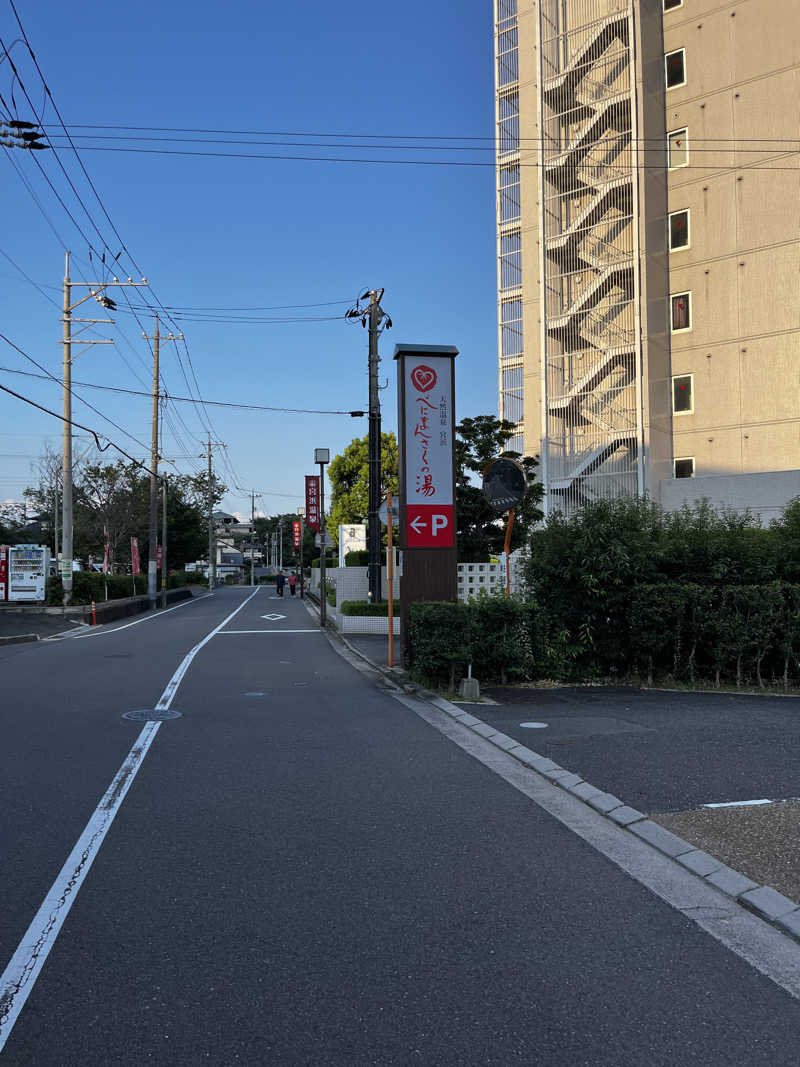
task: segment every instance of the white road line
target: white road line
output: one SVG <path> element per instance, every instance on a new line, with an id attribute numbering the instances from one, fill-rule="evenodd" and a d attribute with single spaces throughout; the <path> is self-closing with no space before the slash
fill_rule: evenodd
<path id="1" fill-rule="evenodd" d="M 720 808 L 746 806 L 756 806 L 770 804 L 776 802 L 769 799 L 753 799 L 755 800 L 735 801 L 728 802 L 708 803 L 701 806 L 704 808 Z"/>
<path id="2" fill-rule="evenodd" d="M 276 629 L 272 630 L 243 630 L 223 631 L 218 635 L 221 636 L 247 634 L 258 634 L 265 633 L 273 634 L 296 633 L 321 633 L 320 629 Z"/>
<path id="3" fill-rule="evenodd" d="M 151 621 L 164 615 L 165 614 L 214 595 L 213 593 L 206 593 L 199 597 L 193 597 L 178 604 L 170 608 L 158 611 L 154 614 L 149 614 L 124 625 L 110 629 L 94 630 L 90 633 L 84 634 L 76 634 L 73 640 L 83 639 L 100 636 L 122 630 L 138 624 L 145 621 Z"/>
<path id="4" fill-rule="evenodd" d="M 161 722 L 147 722 L 99 803 L 0 978 L 0 1053 L 3 1048 L 44 964 L 82 884 L 123 801 L 160 727 Z M 169 708 L 179 685 L 194 657 L 257 593 L 257 589 L 248 597 L 185 656 L 156 705 L 156 709 L 165 710 Z"/>

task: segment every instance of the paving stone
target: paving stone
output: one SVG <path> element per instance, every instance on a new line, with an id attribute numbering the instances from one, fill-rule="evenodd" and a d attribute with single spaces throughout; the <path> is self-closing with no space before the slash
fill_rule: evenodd
<path id="1" fill-rule="evenodd" d="M 739 901 L 769 920 L 775 920 L 796 910 L 797 904 L 770 887 L 761 886 L 741 895 Z"/>
<path id="2" fill-rule="evenodd" d="M 555 769 L 559 766 L 551 760 L 545 757 L 540 757 L 530 762 L 530 766 L 534 769 L 542 773 Z"/>
<path id="3" fill-rule="evenodd" d="M 519 746 L 513 753 L 516 758 L 529 765 L 531 765 L 536 761 L 544 760 L 544 757 L 524 746 Z"/>
<path id="4" fill-rule="evenodd" d="M 638 821 L 644 820 L 646 816 L 638 810 L 624 804 L 623 806 L 614 810 L 609 813 L 609 817 L 622 826 L 629 826 Z"/>
<path id="5" fill-rule="evenodd" d="M 706 880 L 732 897 L 736 897 L 749 890 L 756 888 L 758 884 L 736 871 L 724 865 L 722 867 L 708 876 Z"/>
<path id="6" fill-rule="evenodd" d="M 478 723 L 480 720 L 473 716 L 467 713 L 464 713 L 459 715 L 454 716 L 455 719 L 464 725 L 471 726 Z"/>
<path id="7" fill-rule="evenodd" d="M 667 855 L 673 858 L 693 850 L 694 846 L 650 820 L 646 820 L 630 825 L 631 831 Z"/>
<path id="8" fill-rule="evenodd" d="M 582 781 L 577 784 L 568 786 L 567 788 L 569 792 L 584 800 L 588 800 L 589 798 L 600 794 L 602 791 L 586 782 Z"/>
<path id="9" fill-rule="evenodd" d="M 587 803 L 602 813 L 607 813 L 622 806 L 622 801 L 618 798 L 611 794 L 601 792 L 596 795 L 587 798 Z"/>
<path id="10" fill-rule="evenodd" d="M 777 921 L 777 926 L 784 929 L 784 930 L 800 940 L 800 908 L 790 913 L 782 916 Z"/>
<path id="11" fill-rule="evenodd" d="M 500 733 L 496 733 L 491 739 L 493 744 L 507 751 L 518 746 L 518 742 L 504 734 Z"/>
<path id="12" fill-rule="evenodd" d="M 542 772 L 545 776 L 564 788 L 578 784 L 583 779 L 578 775 L 556 766 L 555 768 Z"/>
<path id="13" fill-rule="evenodd" d="M 477 719 L 475 724 L 471 726 L 472 730 L 482 736 L 487 738 L 496 734 L 497 732 L 494 727 L 480 721 Z"/>
<path id="14" fill-rule="evenodd" d="M 723 865 L 721 862 L 702 850 L 694 850 L 678 857 L 678 861 L 683 865 L 697 874 L 704 877 L 713 872 L 720 869 Z"/>

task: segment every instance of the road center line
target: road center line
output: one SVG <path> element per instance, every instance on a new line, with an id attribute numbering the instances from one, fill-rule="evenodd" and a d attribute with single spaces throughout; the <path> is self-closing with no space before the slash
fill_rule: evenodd
<path id="1" fill-rule="evenodd" d="M 147 722 L 99 803 L 0 978 L 0 1048 L 1 1052 L 28 997 L 84 880 L 121 805 L 160 727 L 161 722 Z M 231 613 L 187 653 L 169 682 L 155 708 L 161 710 L 168 709 L 180 684 L 194 657 L 257 593 L 257 588 Z"/>
<path id="2" fill-rule="evenodd" d="M 248 630 L 230 630 L 220 632 L 219 636 L 247 634 L 262 634 L 311 633 L 321 633 L 320 629 L 316 628 L 314 629 L 300 629 Z"/>

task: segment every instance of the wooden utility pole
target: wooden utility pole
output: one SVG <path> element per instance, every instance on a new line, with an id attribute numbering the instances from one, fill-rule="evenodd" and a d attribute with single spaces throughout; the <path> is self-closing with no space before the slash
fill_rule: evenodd
<path id="1" fill-rule="evenodd" d="M 63 315 L 62 319 L 63 371 L 63 419 L 62 484 L 62 547 L 61 574 L 63 589 L 63 602 L 65 607 L 71 602 L 73 583 L 73 470 L 72 447 L 72 345 L 79 344 L 90 346 L 98 344 L 115 344 L 111 339 L 84 339 L 77 336 L 91 325 L 102 323 L 114 323 L 112 318 L 73 318 L 72 312 L 87 300 L 94 298 L 106 309 L 115 310 L 117 304 L 109 297 L 101 294 L 111 287 L 147 287 L 146 278 L 137 284 L 129 278 L 127 282 L 119 282 L 116 277 L 111 281 L 98 285 L 94 283 L 73 282 L 70 277 L 70 251 L 65 254 L 65 274 L 63 282 Z M 72 289 L 77 286 L 89 288 L 89 294 L 72 304 Z M 72 331 L 72 323 L 84 323 L 76 335 Z"/>
<path id="2" fill-rule="evenodd" d="M 150 338 L 145 332 L 142 338 L 153 341 L 153 372 L 151 446 L 148 552 L 148 597 L 152 608 L 156 605 L 158 585 L 157 577 L 158 507 L 159 422 L 160 348 L 159 314 L 155 313 L 154 334 Z M 170 333 L 163 340 L 176 341 L 183 339 L 183 334 L 174 335 Z"/>

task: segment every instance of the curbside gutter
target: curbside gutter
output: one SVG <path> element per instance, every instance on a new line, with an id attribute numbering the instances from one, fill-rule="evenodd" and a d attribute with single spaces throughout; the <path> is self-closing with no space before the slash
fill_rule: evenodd
<path id="1" fill-rule="evenodd" d="M 622 800 L 593 786 L 574 773 L 528 748 L 462 708 L 416 684 L 409 683 L 404 675 L 376 663 L 337 632 L 336 637 L 354 654 L 398 687 L 427 701 L 456 721 L 604 816 L 621 829 L 626 830 L 682 866 L 794 940 L 800 943 L 800 905 L 768 886 L 760 885 L 651 820 L 643 813 L 625 804 Z"/>
<path id="2" fill-rule="evenodd" d="M 22 635 L 0 636 L 0 646 L 21 643 L 34 642 L 39 640 L 39 634 L 24 634 Z"/>

